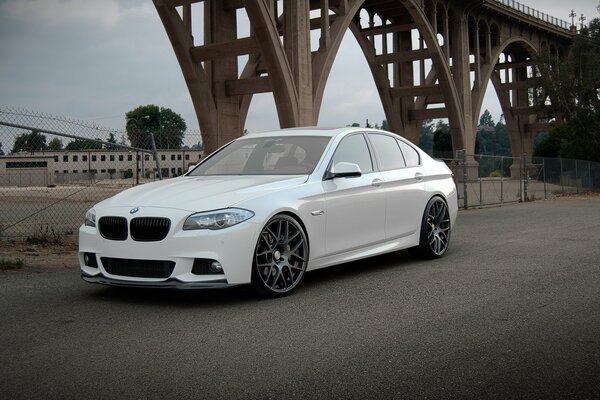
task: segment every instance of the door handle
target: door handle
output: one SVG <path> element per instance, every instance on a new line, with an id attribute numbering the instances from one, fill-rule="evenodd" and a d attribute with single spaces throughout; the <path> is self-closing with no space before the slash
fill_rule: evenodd
<path id="1" fill-rule="evenodd" d="M 415 173 L 415 177 L 414 175 L 415 180 L 420 181 L 422 181 L 424 179 L 424 175 L 421 173 L 417 173 L 419 172 Z"/>
<path id="2" fill-rule="evenodd" d="M 376 187 L 380 187 L 383 183 L 384 182 L 380 179 L 374 179 L 371 184 L 372 186 Z"/>

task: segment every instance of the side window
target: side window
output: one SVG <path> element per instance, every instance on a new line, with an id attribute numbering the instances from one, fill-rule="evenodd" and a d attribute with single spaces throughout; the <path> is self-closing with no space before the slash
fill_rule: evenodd
<path id="1" fill-rule="evenodd" d="M 420 165 L 420 157 L 418 153 L 414 148 L 400 140 L 398 140 L 401 149 L 408 167 L 414 167 Z"/>
<path id="2" fill-rule="evenodd" d="M 403 168 L 406 166 L 404 158 L 395 138 L 387 135 L 377 134 L 369 134 L 369 137 L 372 143 L 380 165 L 381 171 L 384 171 Z"/>
<path id="3" fill-rule="evenodd" d="M 332 160 L 332 166 L 340 162 L 349 162 L 358 164 L 362 173 L 368 173 L 373 171 L 373 166 L 370 153 L 365 139 L 362 134 L 354 134 L 343 139 L 341 143 L 338 146 Z"/>

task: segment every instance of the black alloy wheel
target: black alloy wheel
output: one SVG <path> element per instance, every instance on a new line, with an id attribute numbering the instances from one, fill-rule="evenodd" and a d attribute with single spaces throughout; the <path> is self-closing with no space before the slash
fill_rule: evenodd
<path id="1" fill-rule="evenodd" d="M 420 237 L 420 243 L 418 247 L 414 248 L 418 254 L 426 258 L 441 258 L 446 252 L 449 245 L 451 231 L 449 211 L 446 202 L 439 196 L 432 197 L 426 206 L 422 221 Z"/>
<path id="2" fill-rule="evenodd" d="M 305 273 L 307 265 L 309 252 L 306 234 L 298 222 L 290 216 L 283 214 L 279 214 L 270 219 L 261 232 L 256 246 L 253 263 L 252 278 L 252 286 L 260 295 L 268 297 L 279 297 L 287 295 L 293 291 L 301 281 Z"/>

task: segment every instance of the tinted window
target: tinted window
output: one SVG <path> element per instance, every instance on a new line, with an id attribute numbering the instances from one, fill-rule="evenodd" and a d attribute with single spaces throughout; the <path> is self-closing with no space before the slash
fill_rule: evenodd
<path id="1" fill-rule="evenodd" d="M 362 173 L 372 172 L 373 168 L 371 156 L 365 139 L 362 134 L 357 134 L 344 138 L 337 148 L 332 160 L 332 166 L 340 162 L 348 162 L 358 164 Z"/>
<path id="2" fill-rule="evenodd" d="M 402 168 L 406 166 L 405 162 L 399 147 L 395 138 L 387 135 L 377 134 L 368 134 L 377 155 L 381 170 L 384 171 Z"/>
<path id="3" fill-rule="evenodd" d="M 398 140 L 401 149 L 408 167 L 412 167 L 420 165 L 420 157 L 417 151 L 411 146 L 407 144 L 400 140 Z"/>

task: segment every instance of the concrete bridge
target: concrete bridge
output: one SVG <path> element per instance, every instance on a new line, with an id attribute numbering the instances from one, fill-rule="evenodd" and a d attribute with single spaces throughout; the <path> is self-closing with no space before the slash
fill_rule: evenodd
<path id="1" fill-rule="evenodd" d="M 281 128 L 317 124 L 326 83 L 344 34 L 351 29 L 370 67 L 390 129 L 418 144 L 420 123 L 425 119 L 449 118 L 454 149 L 466 149 L 468 154 L 474 154 L 477 124 L 487 86 L 491 82 L 495 89 L 509 130 L 513 156 L 531 154 L 535 133 L 547 129 L 551 116 L 536 104 L 542 102 L 532 84 L 535 71 L 532 56 L 545 48 L 558 57 L 568 53 L 575 32 L 567 23 L 511 0 L 167 0 L 153 0 L 171 42 L 191 95 L 202 133 L 205 148 L 210 151 L 241 135 L 253 93 L 273 92 Z M 250 22 L 250 36 L 239 36 L 237 12 L 245 12 Z M 193 36 L 192 23 L 203 17 L 203 43 L 198 43 Z M 244 68 L 239 68 L 238 57 L 248 56 Z"/>

